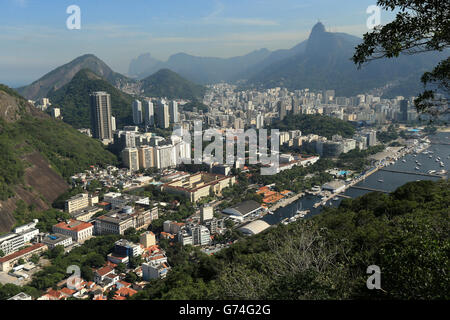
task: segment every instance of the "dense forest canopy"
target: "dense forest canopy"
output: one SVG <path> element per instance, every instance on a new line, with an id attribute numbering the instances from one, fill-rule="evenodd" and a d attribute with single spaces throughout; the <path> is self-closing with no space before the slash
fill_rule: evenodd
<path id="1" fill-rule="evenodd" d="M 448 181 L 421 181 L 406 184 L 391 194 L 371 193 L 356 199 L 343 201 L 339 208 L 329 209 L 314 218 L 293 223 L 287 226 L 280 225 L 258 235 L 242 240 L 213 256 L 208 256 L 191 247 L 169 248 L 169 263 L 174 267 L 165 280 L 154 281 L 131 299 L 368 299 L 449 299 L 449 259 L 450 241 L 449 236 L 450 190 Z M 369 276 L 366 272 L 369 265 L 378 265 L 381 269 L 382 290 L 367 290 L 366 283 Z"/>
<path id="2" fill-rule="evenodd" d="M 338 134 L 346 138 L 351 137 L 355 132 L 354 127 L 348 122 L 335 118 L 319 115 L 291 115 L 275 123 L 270 127 L 281 131 L 294 130 L 302 130 L 302 135 L 315 134 L 326 137 L 330 140 L 333 135 Z"/>

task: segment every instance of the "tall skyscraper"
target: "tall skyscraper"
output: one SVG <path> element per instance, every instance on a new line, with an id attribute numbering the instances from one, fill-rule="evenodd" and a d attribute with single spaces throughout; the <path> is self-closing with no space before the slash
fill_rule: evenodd
<path id="1" fill-rule="evenodd" d="M 152 126 L 155 124 L 154 113 L 154 106 L 151 100 L 146 100 L 148 101 L 144 101 L 143 112 L 144 116 L 144 120 L 145 126 Z"/>
<path id="2" fill-rule="evenodd" d="M 169 105 L 170 122 L 173 123 L 178 123 L 179 121 L 178 103 L 175 101 L 171 101 Z"/>
<path id="3" fill-rule="evenodd" d="M 156 114 L 157 121 L 158 123 L 158 127 L 165 129 L 169 127 L 170 120 L 169 107 L 165 101 L 160 99 L 157 103 Z"/>
<path id="4" fill-rule="evenodd" d="M 103 92 L 94 92 L 90 94 L 90 98 L 91 118 L 93 137 L 97 139 L 106 140 L 112 140 L 113 138 L 112 132 L 111 109 L 110 94 Z"/>
<path id="5" fill-rule="evenodd" d="M 401 121 L 405 121 L 405 123 L 408 119 L 408 101 L 406 100 L 400 100 L 400 105 Z"/>
<path id="6" fill-rule="evenodd" d="M 132 106 L 133 121 L 135 125 L 138 125 L 142 123 L 143 122 L 142 109 L 142 103 L 138 100 L 134 100 Z"/>
<path id="7" fill-rule="evenodd" d="M 281 101 L 278 101 L 277 106 L 278 106 L 279 118 L 281 120 L 282 120 L 286 117 L 287 113 L 287 105 Z"/>

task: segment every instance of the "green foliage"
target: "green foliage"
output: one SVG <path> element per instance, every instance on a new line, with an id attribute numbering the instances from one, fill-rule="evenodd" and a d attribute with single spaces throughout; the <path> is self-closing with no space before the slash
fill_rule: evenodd
<path id="1" fill-rule="evenodd" d="M 131 107 L 133 98 L 117 89 L 112 85 L 89 69 L 83 69 L 78 72 L 68 84 L 55 91 L 50 91 L 48 95 L 53 105 L 57 106 L 61 109 L 61 113 L 65 122 L 76 128 L 91 128 L 90 115 L 90 100 L 89 93 L 97 91 L 105 91 L 111 95 L 111 109 L 112 115 L 116 117 L 116 124 L 118 128 L 124 125 L 131 124 L 132 122 Z"/>
<path id="2" fill-rule="evenodd" d="M 385 144 L 392 141 L 397 139 L 399 136 L 394 126 L 392 125 L 390 125 L 387 131 L 378 131 L 377 134 L 377 139 L 383 143 Z"/>
<path id="3" fill-rule="evenodd" d="M 195 107 L 198 110 L 196 111 L 201 111 L 204 113 L 206 113 L 208 111 L 208 107 L 204 104 L 201 102 L 197 100 L 192 101 L 182 106 L 184 112 L 185 111 L 193 112 Z"/>
<path id="4" fill-rule="evenodd" d="M 374 59 L 399 57 L 403 53 L 412 54 L 429 51 L 443 51 L 450 46 L 450 40 L 448 36 L 450 28 L 450 5 L 448 1 L 400 0 L 378 0 L 376 4 L 387 11 L 398 11 L 394 20 L 382 26 L 377 27 L 371 32 L 365 34 L 363 43 L 357 46 L 353 58 L 354 63 L 360 65 Z M 448 94 L 450 90 L 450 57 L 443 60 L 430 72 L 424 73 L 421 79 L 424 86 L 431 84 Z M 433 106 L 444 107 L 444 112 L 448 112 L 448 102 L 433 101 L 435 90 L 425 90 L 415 101 L 416 106 L 419 111 L 432 111 Z"/>
<path id="5" fill-rule="evenodd" d="M 353 126 L 347 122 L 339 119 L 320 115 L 291 115 L 275 123 L 270 127 L 281 131 L 296 130 L 301 130 L 303 135 L 312 134 L 316 134 L 331 139 L 333 135 L 339 134 L 343 137 L 351 137 L 356 132 Z"/>
<path id="6" fill-rule="evenodd" d="M 152 281 L 146 288 L 131 299 L 298 299 L 449 299 L 449 266 L 448 252 L 450 247 L 449 226 L 450 189 L 448 181 L 421 181 L 406 184 L 391 194 L 371 193 L 356 199 L 342 201 L 340 208 L 331 208 L 312 219 L 298 221 L 287 226 L 281 225 L 255 236 L 241 240 L 211 257 L 201 253 L 198 248 L 184 247 L 177 244 L 166 249 L 172 269 L 166 279 Z M 374 264 L 381 267 L 382 290 L 367 290 L 367 267 Z"/>
<path id="7" fill-rule="evenodd" d="M 337 164 L 340 168 L 344 168 L 350 170 L 359 171 L 363 171 L 369 164 L 370 166 L 370 161 L 368 160 L 368 156 L 373 155 L 384 150 L 385 148 L 383 145 L 373 146 L 365 150 L 354 149 L 347 153 L 340 154 Z"/>
<path id="8" fill-rule="evenodd" d="M 120 240 L 120 235 L 109 235 L 105 236 L 100 236 L 87 240 L 82 246 L 74 248 L 68 253 L 64 255 L 60 248 L 58 253 L 52 251 L 57 250 L 58 246 L 49 253 L 49 257 L 51 260 L 51 265 L 44 268 L 33 276 L 33 280 L 29 285 L 39 290 L 44 290 L 55 285 L 55 284 L 69 276 L 66 272 L 68 266 L 73 265 L 78 265 L 82 272 L 82 276 L 87 278 L 84 280 L 93 280 L 93 275 L 92 268 L 97 268 L 102 266 L 105 262 L 105 258 L 113 249 L 115 241 Z"/>
<path id="9" fill-rule="evenodd" d="M 37 289 L 27 285 L 28 286 L 18 286 L 14 284 L 10 284 L 10 283 L 4 285 L 0 283 L 0 301 L 2 300 L 6 300 L 20 293 L 21 292 L 28 294 L 34 298 L 40 297 L 40 293 Z"/>
<path id="10" fill-rule="evenodd" d="M 76 173 L 84 170 L 92 165 L 117 164 L 117 160 L 115 156 L 107 151 L 101 143 L 82 134 L 60 121 L 51 119 L 38 119 L 27 117 L 14 124 L 11 134 L 15 139 L 17 143 L 21 142 L 25 142 L 32 146 L 50 161 L 56 171 L 60 173 L 63 177 L 67 178 Z"/>
<path id="11" fill-rule="evenodd" d="M 166 97 L 170 99 L 187 99 L 191 100 L 198 99 L 202 99 L 205 93 L 206 89 L 202 86 L 193 83 L 183 78 L 176 73 L 168 69 L 162 69 L 154 74 L 142 80 L 144 93 L 146 96 L 157 97 Z"/>
<path id="12" fill-rule="evenodd" d="M 16 222 L 16 227 L 31 222 L 34 218 L 39 220 L 37 227 L 40 231 L 45 232 L 52 232 L 52 226 L 56 224 L 61 220 L 71 219 L 69 213 L 59 211 L 55 209 L 51 209 L 43 211 L 39 211 L 35 209 L 31 206 L 27 206 L 23 200 L 16 201 L 16 209 L 13 214 Z"/>
<path id="13" fill-rule="evenodd" d="M 327 159 L 321 159 L 317 162 L 309 167 L 296 166 L 291 169 L 283 171 L 275 175 L 260 175 L 259 171 L 254 172 L 251 178 L 252 182 L 265 185 L 275 184 L 275 189 L 278 191 L 289 190 L 297 193 L 311 188 L 316 185 L 321 185 L 333 179 L 328 173 L 324 172 L 327 169 L 333 168 L 336 164 L 332 161 Z M 307 179 L 305 178 L 309 174 L 314 176 Z"/>
<path id="14" fill-rule="evenodd" d="M 24 166 L 18 157 L 17 151 L 15 150 L 13 145 L 6 135 L 2 133 L 1 126 L 0 128 L 0 195 L 0 200 L 6 200 L 10 197 L 14 195 L 14 189 L 11 187 L 21 182 L 22 182 L 24 171 Z"/>

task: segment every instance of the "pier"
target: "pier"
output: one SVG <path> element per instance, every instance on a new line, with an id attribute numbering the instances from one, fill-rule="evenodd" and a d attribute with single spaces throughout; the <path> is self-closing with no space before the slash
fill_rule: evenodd
<path id="1" fill-rule="evenodd" d="M 268 209 L 271 210 L 269 211 L 275 212 L 277 209 L 285 207 L 292 203 L 296 201 L 305 195 L 304 193 L 298 193 L 291 197 L 282 199 L 277 203 Z"/>
<path id="2" fill-rule="evenodd" d="M 442 176 L 441 175 L 431 174 L 419 172 L 412 172 L 397 170 L 388 169 L 384 168 L 379 169 L 379 170 L 388 172 L 397 173 L 408 174 L 412 175 L 425 176 L 429 177 L 442 178 Z"/>
<path id="3" fill-rule="evenodd" d="M 340 197 L 346 199 L 351 199 L 353 198 L 344 194 L 338 194 L 335 196 Z"/>
<path id="4" fill-rule="evenodd" d="M 390 191 L 383 190 L 372 188 L 365 187 L 359 186 L 354 186 L 356 185 L 349 187 L 352 188 L 362 190 L 374 192 L 376 192 L 389 193 Z"/>

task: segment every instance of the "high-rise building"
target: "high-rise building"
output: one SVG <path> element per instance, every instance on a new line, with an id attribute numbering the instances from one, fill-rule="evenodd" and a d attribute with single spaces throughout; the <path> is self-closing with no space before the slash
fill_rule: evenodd
<path id="1" fill-rule="evenodd" d="M 406 122 L 408 119 L 408 101 L 406 100 L 400 100 L 400 107 L 401 121 L 402 121 Z"/>
<path id="2" fill-rule="evenodd" d="M 135 125 L 138 125 L 142 123 L 143 122 L 142 109 L 142 105 L 141 101 L 137 100 L 134 100 L 132 106 L 133 121 Z"/>
<path id="3" fill-rule="evenodd" d="M 179 122 L 179 118 L 178 103 L 175 101 L 171 101 L 169 105 L 170 122 L 173 123 L 177 123 Z"/>
<path id="4" fill-rule="evenodd" d="M 144 102 L 143 110 L 144 118 L 145 127 L 152 126 L 155 124 L 154 113 L 154 106 L 151 100 L 148 100 Z"/>
<path id="5" fill-rule="evenodd" d="M 211 206 L 205 206 L 201 208 L 201 212 L 200 219 L 201 217 L 201 222 L 204 222 L 210 220 L 214 218 L 214 208 Z"/>
<path id="6" fill-rule="evenodd" d="M 134 148 L 125 148 L 122 152 L 122 158 L 124 166 L 131 170 L 132 171 L 138 171 L 139 169 L 139 162 L 138 149 Z"/>
<path id="7" fill-rule="evenodd" d="M 257 115 L 256 120 L 256 128 L 259 129 L 263 128 L 264 126 L 264 117 L 261 113 Z"/>
<path id="8" fill-rule="evenodd" d="M 116 129 L 116 118 L 113 116 L 111 116 L 111 125 L 112 131 L 115 131 Z"/>
<path id="9" fill-rule="evenodd" d="M 374 130 L 369 130 L 365 132 L 364 133 L 367 139 L 367 146 L 372 146 L 376 145 L 377 142 L 376 137 L 376 131 Z"/>
<path id="10" fill-rule="evenodd" d="M 170 120 L 169 107 L 165 101 L 161 100 L 157 102 L 156 115 L 158 126 L 159 127 L 164 129 L 169 127 Z"/>
<path id="11" fill-rule="evenodd" d="M 325 104 L 329 104 L 329 103 L 333 102 L 335 94 L 335 90 L 326 90 L 325 93 L 324 98 L 324 102 Z"/>
<path id="12" fill-rule="evenodd" d="M 200 225 L 201 226 L 196 226 L 192 228 L 191 229 L 192 236 L 194 245 L 200 245 L 202 246 L 210 244 L 211 240 L 210 236 L 210 232 L 208 228 L 204 226 Z"/>
<path id="13" fill-rule="evenodd" d="M 245 128 L 245 124 L 244 120 L 240 118 L 236 118 L 234 122 L 234 128 L 237 129 L 243 129 Z"/>
<path id="14" fill-rule="evenodd" d="M 278 106 L 279 118 L 281 120 L 282 120 L 286 117 L 287 113 L 287 105 L 281 101 L 279 101 L 277 105 Z"/>
<path id="15" fill-rule="evenodd" d="M 93 137 L 97 139 L 106 140 L 110 141 L 113 139 L 112 130 L 111 113 L 111 109 L 110 94 L 103 92 L 94 92 L 90 94 L 91 119 L 93 132 Z"/>
<path id="16" fill-rule="evenodd" d="M 154 150 L 155 167 L 159 169 L 162 169 L 170 167 L 176 166 L 177 162 L 176 161 L 176 151 L 174 146 L 172 145 L 165 145 L 163 146 L 156 146 Z"/>
<path id="17" fill-rule="evenodd" d="M 139 147 L 138 146 L 139 163 L 139 167 L 142 168 L 146 169 L 148 168 L 155 167 L 154 158 L 154 148 L 149 146 L 144 145 Z"/>

